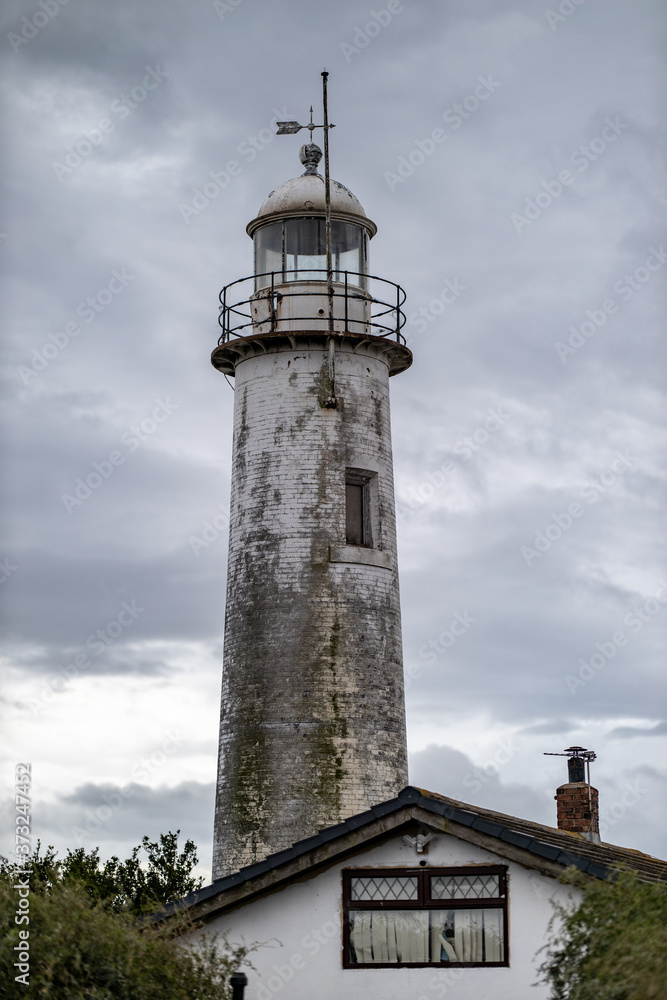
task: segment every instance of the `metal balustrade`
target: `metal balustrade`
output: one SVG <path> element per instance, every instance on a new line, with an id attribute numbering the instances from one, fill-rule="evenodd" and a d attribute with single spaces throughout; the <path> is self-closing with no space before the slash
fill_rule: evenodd
<path id="1" fill-rule="evenodd" d="M 326 269 L 309 269 L 302 271 L 289 271 L 289 280 L 282 271 L 268 272 L 239 279 L 225 286 L 219 294 L 220 308 L 218 322 L 222 331 L 218 341 L 220 346 L 235 338 L 251 336 L 256 333 L 297 332 L 301 329 L 328 332 L 330 307 L 334 332 L 394 338 L 400 345 L 406 342 L 401 330 L 407 320 L 402 308 L 407 296 L 402 287 L 388 280 L 358 272 L 334 272 L 333 297 L 329 301 Z M 237 294 L 247 291 L 246 283 L 252 283 L 252 292 L 238 299 Z M 308 300 L 319 299 L 320 308 L 313 302 L 312 315 L 308 308 Z M 374 293 L 379 286 L 380 295 L 387 297 L 388 301 Z"/>

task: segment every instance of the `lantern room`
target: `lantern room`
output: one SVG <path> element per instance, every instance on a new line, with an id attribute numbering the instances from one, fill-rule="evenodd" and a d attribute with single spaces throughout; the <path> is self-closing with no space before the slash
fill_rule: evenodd
<path id="1" fill-rule="evenodd" d="M 405 292 L 394 283 L 370 274 L 368 246 L 377 229 L 354 194 L 340 182 L 330 179 L 328 211 L 325 178 L 316 170 L 323 154 L 317 145 L 311 142 L 301 147 L 299 156 L 306 172 L 279 185 L 264 200 L 257 215 L 245 228 L 254 246 L 254 274 L 225 286 L 220 295 L 221 345 L 231 338 L 271 334 L 330 333 L 364 336 L 393 336 L 400 343 L 405 343 L 400 331 L 405 321 L 402 305 L 405 299 Z M 327 251 L 327 216 L 330 224 L 330 272 Z"/>
<path id="2" fill-rule="evenodd" d="M 269 285 L 271 274 L 283 281 L 326 280 L 327 270 L 325 181 L 316 168 L 323 154 L 315 143 L 309 143 L 301 147 L 300 158 L 306 169 L 305 173 L 282 184 L 268 195 L 255 218 L 246 228 L 254 243 L 256 289 Z M 334 282 L 344 283 L 346 273 L 348 283 L 364 289 L 368 270 L 368 241 L 377 231 L 375 224 L 368 218 L 357 198 L 342 184 L 331 180 L 330 191 L 331 238 L 331 261 Z"/>

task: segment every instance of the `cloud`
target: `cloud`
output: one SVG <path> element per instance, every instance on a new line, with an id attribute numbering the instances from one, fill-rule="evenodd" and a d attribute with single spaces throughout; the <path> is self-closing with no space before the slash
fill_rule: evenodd
<path id="1" fill-rule="evenodd" d="M 503 768 L 519 751 L 519 745 L 510 738 L 500 740 L 494 749 L 482 763 L 476 764 L 465 754 L 447 745 L 431 745 L 410 756 L 410 783 L 457 800 L 550 825 L 554 824 L 553 810 L 549 804 L 548 789 L 543 796 L 526 784 L 502 781 Z"/>
<path id="2" fill-rule="evenodd" d="M 88 851 L 98 846 L 103 860 L 115 854 L 123 859 L 128 856 L 133 846 L 139 844 L 144 834 L 156 840 L 160 833 L 181 829 L 181 843 L 186 839 L 195 840 L 202 868 L 208 868 L 212 844 L 214 785 L 191 781 L 185 781 L 173 786 L 152 787 L 137 781 L 122 786 L 112 782 L 87 782 L 68 793 L 56 795 L 51 801 L 35 802 L 33 814 L 34 847 L 38 836 L 43 847 L 53 844 L 61 857 L 70 849 L 82 846 Z M 1 832 L 3 843 L 8 844 L 13 833 L 6 819 Z M 12 819 L 14 801 L 6 803 L 3 815 Z"/>
<path id="3" fill-rule="evenodd" d="M 609 735 L 609 739 L 628 739 L 638 737 L 650 737 L 667 735 L 667 722 L 661 721 L 649 727 L 621 726 L 612 729 Z"/>
<path id="4" fill-rule="evenodd" d="M 563 719 L 553 719 L 555 720 L 540 722 L 526 727 L 519 731 L 518 736 L 566 734 L 575 728 L 575 724 L 571 721 Z"/>

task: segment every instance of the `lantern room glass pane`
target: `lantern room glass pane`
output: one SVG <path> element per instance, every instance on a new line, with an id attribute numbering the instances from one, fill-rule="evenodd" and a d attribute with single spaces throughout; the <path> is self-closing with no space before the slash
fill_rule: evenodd
<path id="1" fill-rule="evenodd" d="M 281 221 L 263 227 L 257 231 L 254 238 L 255 254 L 255 276 L 266 275 L 262 278 L 257 277 L 255 282 L 256 288 L 271 284 L 270 272 L 277 272 L 279 281 L 282 273 L 283 226 Z"/>
<path id="2" fill-rule="evenodd" d="M 332 223 L 332 265 L 334 272 L 334 280 L 344 281 L 344 270 L 349 272 L 348 281 L 356 285 L 363 285 L 365 278 L 364 253 L 364 233 L 360 226 L 335 220 Z"/>
<path id="3" fill-rule="evenodd" d="M 325 220 L 320 218 L 285 220 L 285 280 L 326 280 L 326 233 Z"/>
<path id="4" fill-rule="evenodd" d="M 254 238 L 255 250 L 255 276 L 266 275 L 256 279 L 256 288 L 271 284 L 270 272 L 275 273 L 275 281 L 316 280 L 325 281 L 327 264 L 326 255 L 326 221 L 321 217 L 291 219 L 266 225 L 257 231 Z M 348 272 L 348 283 L 360 287 L 365 287 L 367 235 L 361 226 L 332 219 L 331 229 L 332 268 L 334 281 L 345 282 L 345 272 Z"/>

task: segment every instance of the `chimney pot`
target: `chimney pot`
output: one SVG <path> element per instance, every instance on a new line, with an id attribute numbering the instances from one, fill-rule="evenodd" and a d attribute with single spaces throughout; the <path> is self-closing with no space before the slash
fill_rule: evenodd
<path id="1" fill-rule="evenodd" d="M 594 843 L 600 843 L 599 824 L 598 790 L 590 785 L 586 780 L 586 764 L 589 759 L 595 759 L 595 754 L 580 747 L 572 747 L 565 751 L 568 755 L 568 782 L 557 788 L 555 798 L 557 805 L 557 821 L 558 829 L 581 834 Z"/>
<path id="2" fill-rule="evenodd" d="M 585 763 L 584 759 L 578 756 L 574 756 L 568 759 L 568 779 L 570 783 L 585 782 Z"/>

